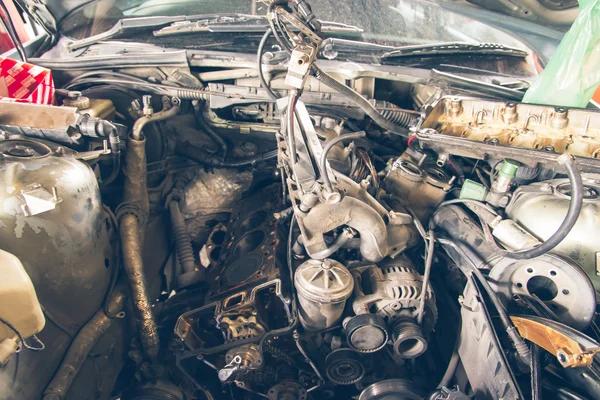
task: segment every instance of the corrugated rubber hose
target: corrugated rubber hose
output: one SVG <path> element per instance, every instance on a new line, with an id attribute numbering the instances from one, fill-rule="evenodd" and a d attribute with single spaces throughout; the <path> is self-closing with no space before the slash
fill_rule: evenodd
<path id="1" fill-rule="evenodd" d="M 377 125 L 386 130 L 401 136 L 408 137 L 409 133 L 407 129 L 399 126 L 382 116 L 370 102 L 358 93 L 349 87 L 339 82 L 319 69 L 316 65 L 313 65 L 313 71 L 316 78 L 332 89 L 345 96 L 363 110 Z"/>

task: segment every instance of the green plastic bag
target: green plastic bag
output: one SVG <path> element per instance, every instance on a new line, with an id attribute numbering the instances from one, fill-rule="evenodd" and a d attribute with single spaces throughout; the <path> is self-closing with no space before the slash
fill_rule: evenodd
<path id="1" fill-rule="evenodd" d="M 573 107 L 586 107 L 600 83 L 600 0 L 579 0 L 580 12 L 578 16 L 570 29 L 565 35 L 551 59 L 542 73 L 534 82 L 525 95 L 523 101 L 527 103 Z"/>

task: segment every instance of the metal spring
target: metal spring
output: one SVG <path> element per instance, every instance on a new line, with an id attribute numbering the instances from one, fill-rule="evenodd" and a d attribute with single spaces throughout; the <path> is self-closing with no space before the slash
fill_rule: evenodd
<path id="1" fill-rule="evenodd" d="M 389 108 L 381 108 L 377 107 L 377 111 L 386 119 L 395 124 L 406 128 L 409 127 L 411 121 L 417 118 L 416 117 L 415 114 L 399 109 Z"/>

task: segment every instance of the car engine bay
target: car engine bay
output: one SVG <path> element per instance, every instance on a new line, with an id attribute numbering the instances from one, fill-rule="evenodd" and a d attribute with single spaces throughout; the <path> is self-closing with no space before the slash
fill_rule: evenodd
<path id="1" fill-rule="evenodd" d="M 345 64 L 322 55 L 319 21 L 305 1 L 295 0 L 291 9 L 274 2 L 269 9 L 270 27 L 262 38 L 256 58 L 209 51 L 198 68 L 153 67 L 55 71 L 57 106 L 4 101 L 0 111 L 0 187 L 3 209 L 0 219 L 0 258 L 15 271 L 0 288 L 0 386 L 2 399 L 249 399 L 292 400 L 323 399 L 485 399 L 600 398 L 596 289 L 600 288 L 600 197 L 600 112 L 520 103 L 511 90 L 468 90 L 395 71 L 393 66 Z"/>

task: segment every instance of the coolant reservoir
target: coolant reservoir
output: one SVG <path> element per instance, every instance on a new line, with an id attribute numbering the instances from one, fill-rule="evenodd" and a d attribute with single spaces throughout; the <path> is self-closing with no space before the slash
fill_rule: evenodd
<path id="1" fill-rule="evenodd" d="M 23 338 L 27 338 L 40 332 L 46 323 L 32 283 L 19 259 L 6 251 L 0 250 L 0 285 L 0 318 L 9 323 L 16 329 Z M 7 360 L 13 354 L 20 343 L 17 334 L 4 323 L 0 322 L 0 366 L 4 364 Z"/>
<path id="2" fill-rule="evenodd" d="M 21 261 L 35 288 L 38 298 L 46 313 L 57 324 L 75 330 L 89 319 L 101 305 L 109 282 L 110 270 L 113 260 L 98 185 L 93 172 L 88 165 L 78 160 L 75 153 L 43 141 L 19 139 L 6 139 L 0 141 L 0 248 L 13 254 Z"/>
<path id="3" fill-rule="evenodd" d="M 508 217 L 539 239 L 546 240 L 555 233 L 566 216 L 570 201 L 570 184 L 568 179 L 557 179 L 536 183 L 518 188 L 506 210 Z M 600 243 L 598 239 L 600 235 L 600 181 L 584 179 L 584 195 L 583 206 L 577 222 L 569 234 L 552 252 L 568 257 L 579 264 L 585 271 L 592 281 L 596 290 L 600 290 Z"/>

